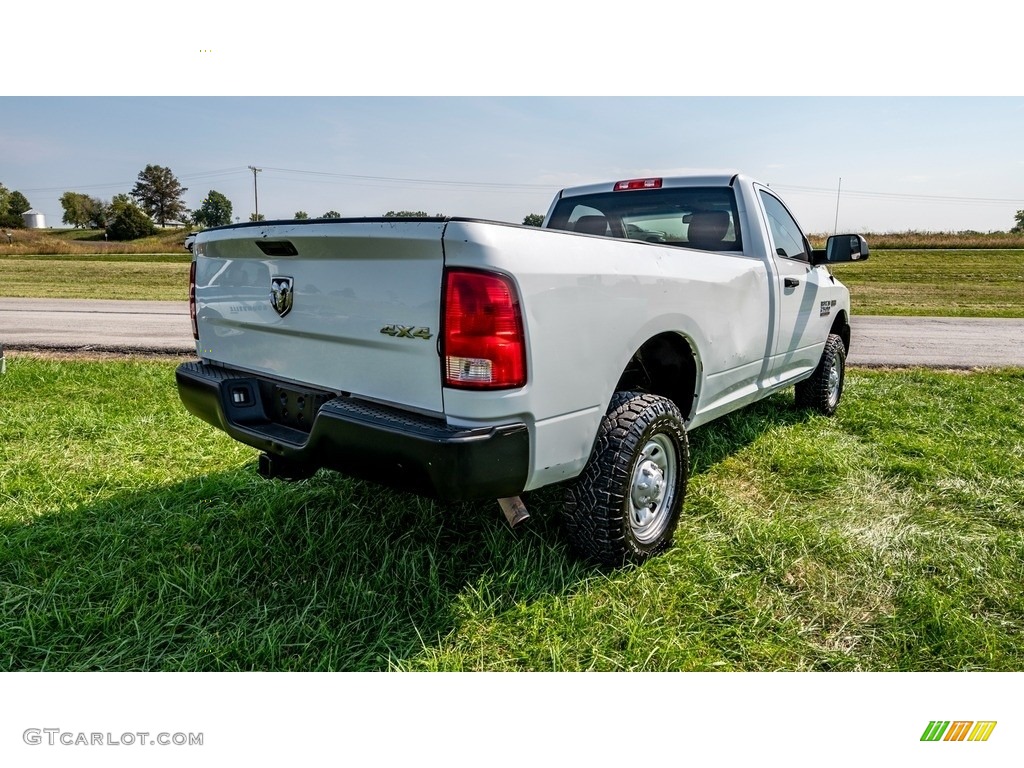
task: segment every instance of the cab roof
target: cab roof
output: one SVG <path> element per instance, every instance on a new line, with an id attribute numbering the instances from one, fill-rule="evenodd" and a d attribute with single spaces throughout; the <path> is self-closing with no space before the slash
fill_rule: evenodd
<path id="1" fill-rule="evenodd" d="M 566 188 L 559 193 L 560 198 L 611 192 L 615 191 L 616 185 L 626 181 L 637 181 L 645 179 L 659 179 L 661 188 L 684 187 L 723 187 L 731 186 L 740 175 L 739 171 L 728 169 L 716 170 L 704 169 L 683 172 L 672 176 L 660 176 L 654 175 L 632 179 L 619 179 L 612 181 Z"/>

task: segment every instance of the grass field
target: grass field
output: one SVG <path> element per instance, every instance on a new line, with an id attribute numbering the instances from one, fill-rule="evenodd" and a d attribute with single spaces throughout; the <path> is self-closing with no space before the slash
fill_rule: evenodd
<path id="1" fill-rule="evenodd" d="M 864 315 L 971 317 L 1024 317 L 1024 250 L 891 250 L 871 252 L 868 260 L 860 263 L 838 265 L 832 269 L 837 277 L 850 288 L 853 313 Z"/>
<path id="2" fill-rule="evenodd" d="M 0 256 L 0 264 L 4 277 L 3 296 L 17 298 L 116 299 L 135 300 L 187 300 L 190 256 L 186 251 L 181 255 L 124 255 L 110 254 L 79 256 L 46 255 Z"/>
<path id="3" fill-rule="evenodd" d="M 832 421 L 794 410 L 786 393 L 693 432 L 694 473 L 675 549 L 642 567 L 606 572 L 572 559 L 558 531 L 558 492 L 546 490 L 527 499 L 535 516 L 523 532 L 507 530 L 494 503 L 442 505 L 324 473 L 295 486 L 262 480 L 252 469 L 256 454 L 186 414 L 174 394 L 173 363 L 136 360 L 72 361 L 14 355 L 0 383 L 0 669 L 102 670 L 384 670 L 1018 670 L 1024 667 L 1024 439 L 1021 435 L 1023 373 L 851 372 L 840 413 Z"/>
<path id="4" fill-rule="evenodd" d="M 928 240 L 918 233 L 916 242 L 927 246 L 922 250 L 885 250 L 874 248 L 867 262 L 837 266 L 834 271 L 850 289 L 855 314 L 986 317 L 1024 317 L 1024 249 L 993 249 L 991 243 L 1008 241 L 988 234 L 989 249 L 968 251 L 965 247 L 942 249 L 938 243 L 949 242 L 952 236 Z M 110 298 L 187 301 L 190 254 L 180 247 L 181 231 L 154 238 L 148 247 L 172 249 L 165 253 L 13 253 L 0 246 L 0 266 L 5 274 L 3 296 L 33 298 Z M 93 248 L 97 243 L 73 239 L 97 234 L 70 230 L 61 237 L 51 236 L 61 248 L 69 244 Z M 958 236 L 961 243 L 973 242 L 966 236 Z"/>
<path id="5" fill-rule="evenodd" d="M 0 267 L 3 271 L 4 285 L 0 295 L 15 298 L 126 299 L 137 300 L 187 300 L 190 254 L 183 246 L 185 229 L 168 228 L 151 237 L 125 243 L 105 242 L 101 230 L 16 230 L 14 245 L 0 244 Z"/>
<path id="6" fill-rule="evenodd" d="M 992 232 L 984 233 L 968 231 L 956 232 L 941 232 L 905 231 L 903 232 L 863 233 L 872 250 L 920 250 L 924 249 L 941 250 L 966 250 L 984 249 L 991 250 L 1024 249 L 1024 232 Z M 814 248 L 823 248 L 828 235 L 824 234 L 810 234 L 809 238 Z"/>
<path id="7" fill-rule="evenodd" d="M 183 244 L 189 229 L 175 227 L 159 228 L 155 235 L 131 241 L 109 241 L 105 239 L 103 230 L 75 229 L 24 229 L 12 230 L 13 242 L 7 243 L 5 238 L 0 238 L 0 254 L 9 256 L 16 255 L 71 255 L 122 254 L 145 255 L 163 254 L 188 255 Z"/>
<path id="8" fill-rule="evenodd" d="M 190 229 L 169 227 L 160 230 L 153 236 L 133 241 L 121 242 L 105 241 L 103 230 L 73 229 L 13 230 L 13 243 L 9 244 L 0 239 L 0 251 L 8 255 L 43 254 L 69 254 L 80 255 L 100 253 L 149 254 L 180 253 L 183 249 L 183 242 Z M 942 250 L 986 249 L 1024 249 L 1024 232 L 934 232 L 907 231 L 892 233 L 864 233 L 872 249 L 883 250 L 937 249 Z M 827 234 L 812 234 L 808 236 L 815 248 L 824 247 Z"/>

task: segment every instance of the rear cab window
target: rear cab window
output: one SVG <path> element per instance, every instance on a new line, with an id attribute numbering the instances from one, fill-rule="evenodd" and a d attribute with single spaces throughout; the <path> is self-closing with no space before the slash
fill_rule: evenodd
<path id="1" fill-rule="evenodd" d="M 721 251 L 742 251 L 742 242 L 734 191 L 728 187 L 686 187 L 608 192 L 566 197 L 560 200 L 553 209 L 548 228 L 579 233 L 658 243 L 693 249 Z"/>

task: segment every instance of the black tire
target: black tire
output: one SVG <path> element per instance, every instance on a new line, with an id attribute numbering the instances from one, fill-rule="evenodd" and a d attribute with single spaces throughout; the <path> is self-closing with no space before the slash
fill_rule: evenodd
<path id="1" fill-rule="evenodd" d="M 845 378 L 846 349 L 841 337 L 836 334 L 830 334 L 815 372 L 811 377 L 797 384 L 795 390 L 796 407 L 812 409 L 826 416 L 832 416 L 837 409 L 842 394 Z"/>
<path id="2" fill-rule="evenodd" d="M 567 537 L 576 550 L 584 556 L 610 566 L 641 562 L 664 551 L 671 546 L 685 496 L 689 467 L 688 440 L 683 416 L 673 402 L 660 396 L 631 392 L 615 394 L 600 427 L 594 450 L 581 475 L 568 487 L 562 513 Z"/>

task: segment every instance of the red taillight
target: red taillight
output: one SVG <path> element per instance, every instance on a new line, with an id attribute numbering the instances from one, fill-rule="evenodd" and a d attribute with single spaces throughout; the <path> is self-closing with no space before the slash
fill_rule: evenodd
<path id="1" fill-rule="evenodd" d="M 444 325 L 442 333 L 443 380 L 446 386 L 470 389 L 499 389 L 520 387 L 526 384 L 526 360 L 525 339 L 517 292 L 511 280 L 497 274 L 465 270 L 448 270 L 444 290 Z"/>
<path id="2" fill-rule="evenodd" d="M 647 179 L 640 179 L 621 181 L 617 182 L 614 186 L 614 191 L 624 191 L 648 189 L 658 189 L 662 187 L 662 178 L 649 178 Z"/>
<path id="3" fill-rule="evenodd" d="M 199 339 L 197 320 L 196 303 L 196 289 L 195 285 L 196 275 L 196 261 L 193 259 L 190 266 L 189 287 L 189 308 L 193 335 L 195 340 Z"/>

